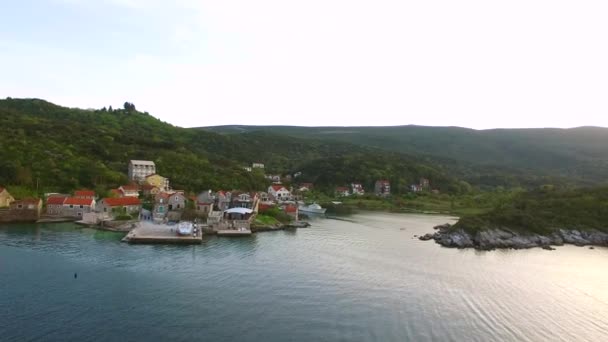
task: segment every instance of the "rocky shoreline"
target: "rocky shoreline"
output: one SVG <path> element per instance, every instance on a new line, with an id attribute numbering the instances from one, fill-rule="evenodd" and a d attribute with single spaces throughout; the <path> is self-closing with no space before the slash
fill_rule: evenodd
<path id="1" fill-rule="evenodd" d="M 504 228 L 494 228 L 481 231 L 474 234 L 470 234 L 462 229 L 455 229 L 449 224 L 439 225 L 433 228 L 438 231 L 419 237 L 419 239 L 424 241 L 433 240 L 437 243 L 445 247 L 456 248 L 472 248 L 480 250 L 509 249 L 525 249 L 539 247 L 550 250 L 555 249 L 551 246 L 561 246 L 565 244 L 570 244 L 578 246 L 608 246 L 608 234 L 597 230 L 582 231 L 567 229 L 556 229 L 551 235 L 523 234 Z"/>

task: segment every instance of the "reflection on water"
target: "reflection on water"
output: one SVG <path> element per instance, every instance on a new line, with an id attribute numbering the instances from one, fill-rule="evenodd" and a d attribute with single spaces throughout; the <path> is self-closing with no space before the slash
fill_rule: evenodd
<path id="1" fill-rule="evenodd" d="M 350 220 L 315 220 L 311 228 L 262 233 L 250 237 L 230 238 L 205 237 L 202 246 L 129 245 L 119 242 L 124 234 L 100 231 L 63 224 L 0 226 L 0 322 L 4 322 L 2 340 L 85 340 L 328 341 L 495 341 L 603 341 L 608 339 L 608 250 L 604 248 L 591 249 L 566 246 L 552 252 L 541 250 L 483 252 L 442 248 L 432 242 L 422 242 L 412 237 L 432 231 L 433 225 L 449 222 L 449 217 L 367 213 L 352 216 Z"/>

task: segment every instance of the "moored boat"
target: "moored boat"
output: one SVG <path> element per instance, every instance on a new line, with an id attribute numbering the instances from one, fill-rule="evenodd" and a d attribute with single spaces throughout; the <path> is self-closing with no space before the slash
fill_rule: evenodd
<path id="1" fill-rule="evenodd" d="M 326 211 L 326 209 L 321 207 L 319 204 L 315 203 L 309 205 L 308 206 L 302 205 L 299 206 L 299 211 L 305 213 L 324 214 Z"/>

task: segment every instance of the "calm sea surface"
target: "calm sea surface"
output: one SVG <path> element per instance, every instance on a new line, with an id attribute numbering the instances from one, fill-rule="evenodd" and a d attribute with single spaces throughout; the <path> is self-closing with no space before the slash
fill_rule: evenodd
<path id="1" fill-rule="evenodd" d="M 316 220 L 311 228 L 259 234 L 249 238 L 208 238 L 200 246 L 134 246 L 119 242 L 123 235 L 78 228 L 71 224 L 24 225 L 0 226 L 0 341 L 52 340 L 59 341 L 471 341 L 608 341 L 608 248 L 561 247 L 554 251 L 541 250 L 477 252 L 442 248 L 432 242 L 422 242 L 412 237 L 431 231 L 433 226 L 451 221 L 447 217 L 366 213 L 343 220 Z"/>

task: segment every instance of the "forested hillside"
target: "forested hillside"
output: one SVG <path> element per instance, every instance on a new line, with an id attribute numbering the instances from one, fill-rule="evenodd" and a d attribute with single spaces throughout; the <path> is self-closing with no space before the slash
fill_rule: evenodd
<path id="1" fill-rule="evenodd" d="M 420 156 L 427 156 L 432 163 L 442 165 L 456 176 L 461 177 L 474 184 L 490 186 L 523 186 L 554 182 L 570 182 L 577 185 L 592 185 L 604 183 L 608 180 L 608 128 L 584 127 L 572 129 L 512 129 L 476 130 L 454 127 L 433 127 L 411 126 L 383 127 L 308 127 L 262 126 L 219 126 L 202 128 L 205 130 L 234 135 L 257 131 L 270 132 L 278 132 L 295 137 L 345 142 L 397 152 Z"/>
<path id="2" fill-rule="evenodd" d="M 459 191 L 468 188 L 441 168 L 410 156 L 342 142 L 329 143 L 321 139 L 301 139 L 273 133 L 262 132 L 234 135 L 224 135 L 201 130 L 176 127 L 161 121 L 148 114 L 137 111 L 133 104 L 127 103 L 120 109 L 105 108 L 94 110 L 65 108 L 39 99 L 0 99 L 0 185 L 17 185 L 47 191 L 68 191 L 80 187 L 108 188 L 126 183 L 127 164 L 130 159 L 155 160 L 159 173 L 169 178 L 174 188 L 196 191 L 208 188 L 222 189 L 262 190 L 268 185 L 261 172 L 246 172 L 243 167 L 257 161 L 266 164 L 266 173 L 286 174 L 303 171 L 302 179 L 315 181 L 320 187 L 328 189 L 354 181 L 364 182 L 369 188 L 376 178 L 388 178 L 395 182 L 395 191 L 405 191 L 409 183 L 418 181 L 420 177 L 430 178 L 434 186 L 444 191 Z"/>

